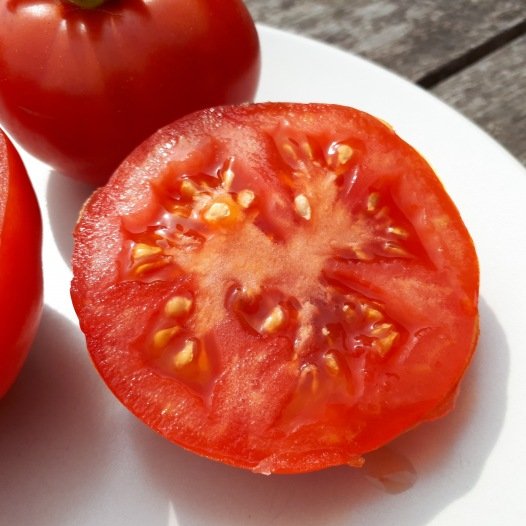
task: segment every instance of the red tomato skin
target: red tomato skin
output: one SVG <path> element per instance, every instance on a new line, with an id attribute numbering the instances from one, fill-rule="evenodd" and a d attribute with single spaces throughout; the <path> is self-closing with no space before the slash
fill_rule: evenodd
<path id="1" fill-rule="evenodd" d="M 6 393 L 18 376 L 33 341 L 39 323 L 43 300 L 43 284 L 41 260 L 42 232 L 41 216 L 36 197 L 24 166 L 17 151 L 7 137 L 0 130 L 0 318 L 0 334 L 2 334 L 2 343 L 0 347 L 0 398 Z"/>
<path id="2" fill-rule="evenodd" d="M 260 61 L 258 36 L 252 19 L 241 0 L 154 0 L 147 3 L 137 0 L 111 1 L 96 9 L 80 9 L 66 2 L 51 0 L 38 1 L 14 0 L 0 4 L 0 123 L 26 150 L 66 175 L 98 185 L 103 183 L 131 150 L 160 127 L 183 115 L 208 106 L 239 103 L 253 99 L 259 79 Z"/>
<path id="3" fill-rule="evenodd" d="M 475 248 L 455 206 L 425 160 L 381 121 L 354 109 L 335 106 L 268 103 L 213 109 L 187 116 L 155 134 L 132 153 L 103 188 L 98 189 L 85 206 L 76 229 L 71 295 L 90 353 L 102 377 L 122 403 L 149 426 L 173 442 L 203 456 L 260 473 L 303 473 L 343 464 L 361 466 L 362 455 L 381 446 L 420 423 L 443 415 L 452 409 L 458 385 L 471 360 L 478 338 L 478 299 L 479 271 Z M 280 141 L 283 121 L 292 127 L 290 134 L 299 146 L 301 133 L 310 134 L 322 143 L 348 139 L 355 147 L 363 175 L 354 182 L 353 201 L 365 203 L 373 178 L 380 176 L 408 219 L 425 239 L 420 240 L 430 261 L 362 261 L 345 267 L 337 260 L 329 269 L 335 279 L 347 280 L 357 289 L 385 303 L 386 312 L 416 337 L 407 357 L 372 358 L 368 371 L 355 364 L 353 373 L 363 374 L 362 394 L 348 406 L 337 398 L 322 409 L 306 402 L 304 415 L 286 415 L 298 378 L 286 338 L 257 339 L 229 311 L 213 330 L 213 345 L 222 351 L 218 361 L 227 366 L 238 348 L 240 358 L 221 370 L 212 392 L 203 399 L 178 382 L 154 369 L 132 342 L 138 342 L 151 317 L 163 312 L 163 304 L 179 287 L 192 286 L 161 279 L 148 282 L 120 281 L 116 261 L 123 245 L 123 215 L 130 230 L 136 232 L 140 224 L 154 224 L 156 197 L 152 198 L 152 182 L 158 183 L 170 162 L 186 174 L 198 171 L 209 150 L 221 152 L 219 157 L 233 155 L 240 157 L 239 171 L 252 174 L 243 182 L 261 198 L 258 204 L 261 215 L 282 199 L 276 179 L 287 168 L 270 137 Z M 450 297 L 445 291 L 440 292 L 444 303 L 434 303 L 432 295 L 415 298 L 402 282 L 411 276 L 432 287 L 435 278 L 454 290 Z M 276 230 L 292 228 L 283 209 L 276 208 L 267 213 L 276 220 Z M 420 212 L 425 201 L 437 222 L 423 220 Z M 226 244 L 221 253 L 225 262 L 236 257 Z M 438 337 L 433 336 L 434 320 L 448 320 L 443 332 L 438 321 Z M 181 144 L 182 151 L 171 158 L 167 145 Z M 445 216 L 452 221 L 447 229 L 441 223 Z M 273 425 L 285 416 L 286 426 Z M 252 389 L 253 385 L 264 385 L 263 390 Z M 449 340 L 447 348 L 439 342 Z M 450 320 L 447 311 L 456 314 Z"/>

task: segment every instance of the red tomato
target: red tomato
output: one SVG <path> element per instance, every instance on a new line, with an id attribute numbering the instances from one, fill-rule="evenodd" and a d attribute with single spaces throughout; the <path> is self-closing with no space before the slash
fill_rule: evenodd
<path id="1" fill-rule="evenodd" d="M 17 152 L 6 136 L 0 130 L 0 314 L 0 333 L 2 337 L 0 348 L 0 398 L 4 395 L 16 378 L 22 366 L 34 337 L 37 328 L 42 306 L 42 288 L 41 245 L 42 229 L 40 213 L 36 198 L 25 169 Z"/>
<path id="2" fill-rule="evenodd" d="M 243 102 L 251 99 L 255 93 L 260 69 L 259 45 L 254 23 L 241 0 L 110 0 L 92 9 L 82 9 L 65 0 L 6 0 L 0 4 L 0 122 L 25 149 L 64 174 L 96 184 L 103 183 L 128 153 L 158 128 L 187 113 L 210 106 Z"/>
<path id="3" fill-rule="evenodd" d="M 75 232 L 72 297 L 95 364 L 113 392 L 137 416 L 168 439 L 205 456 L 261 473 L 310 471 L 340 464 L 361 465 L 363 454 L 381 446 L 416 424 L 445 413 L 473 353 L 478 334 L 478 263 L 472 242 L 457 210 L 427 163 L 381 121 L 354 109 L 328 105 L 258 104 L 201 111 L 166 127 L 138 148 L 86 205 Z"/>

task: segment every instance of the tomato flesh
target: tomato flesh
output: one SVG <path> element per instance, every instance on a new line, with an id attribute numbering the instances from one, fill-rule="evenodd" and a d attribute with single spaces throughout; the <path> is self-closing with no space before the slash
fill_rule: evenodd
<path id="1" fill-rule="evenodd" d="M 0 333 L 2 337 L 0 348 L 0 398 L 6 393 L 18 376 L 33 341 L 40 317 L 43 302 L 41 258 L 42 230 L 40 213 L 36 197 L 20 157 L 9 139 L 0 130 L 0 318 Z"/>
<path id="2" fill-rule="evenodd" d="M 95 364 L 116 396 L 146 423 L 172 441 L 200 454 L 261 473 L 305 472 L 340 464 L 361 465 L 363 453 L 376 449 L 408 429 L 442 412 L 470 361 L 478 335 L 478 264 L 472 241 L 456 209 L 428 164 L 381 121 L 354 109 L 334 105 L 268 104 L 210 109 L 187 117 L 158 132 L 127 159 L 107 185 L 91 197 L 76 228 L 73 267 L 72 297 Z"/>

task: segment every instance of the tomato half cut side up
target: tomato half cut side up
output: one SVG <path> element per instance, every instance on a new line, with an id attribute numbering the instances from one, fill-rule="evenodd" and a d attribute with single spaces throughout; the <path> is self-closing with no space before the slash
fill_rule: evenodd
<path id="1" fill-rule="evenodd" d="M 14 382 L 22 367 L 34 338 L 40 318 L 43 300 L 43 284 L 41 260 L 42 228 L 40 212 L 37 200 L 25 168 L 17 151 L 5 134 L 0 129 L 0 333 L 2 337 L 0 345 L 0 399 L 7 392 Z"/>
<path id="2" fill-rule="evenodd" d="M 169 440 L 202 455 L 260 473 L 299 473 L 344 464 L 360 467 L 364 455 L 418 424 L 445 413 L 475 349 L 478 332 L 478 265 L 473 243 L 454 205 L 427 162 L 380 120 L 357 110 L 340 106 L 267 103 L 210 109 L 187 116 L 158 132 L 129 156 L 104 188 L 98 189 L 85 206 L 75 232 L 72 297 L 94 363 L 113 392 L 134 414 Z"/>

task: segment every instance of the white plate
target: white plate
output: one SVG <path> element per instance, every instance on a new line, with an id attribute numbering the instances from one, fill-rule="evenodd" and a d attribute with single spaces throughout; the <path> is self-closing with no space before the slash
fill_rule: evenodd
<path id="1" fill-rule="evenodd" d="M 24 155 L 41 203 L 44 222 L 45 309 L 38 337 L 20 379 L 0 405 L 0 523 L 7 526 L 118 525 L 306 525 L 392 524 L 417 525 L 519 525 L 526 515 L 526 448 L 523 443 L 526 430 L 525 332 L 526 302 L 526 170 L 503 149 L 471 123 L 428 94 L 396 76 L 368 62 L 325 45 L 260 26 L 263 54 L 263 76 L 258 100 L 323 101 L 353 105 L 391 122 L 400 135 L 420 150 L 436 169 L 460 210 L 475 240 L 481 264 L 481 338 L 476 358 L 465 379 L 456 411 L 440 421 L 422 426 L 392 443 L 391 451 L 413 463 L 417 476 L 415 484 L 395 496 L 370 483 L 361 471 L 343 467 L 301 476 L 259 476 L 197 457 L 166 442 L 129 414 L 110 394 L 91 365 L 69 299 L 71 231 L 89 188 L 49 172 L 47 167 Z"/>

